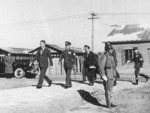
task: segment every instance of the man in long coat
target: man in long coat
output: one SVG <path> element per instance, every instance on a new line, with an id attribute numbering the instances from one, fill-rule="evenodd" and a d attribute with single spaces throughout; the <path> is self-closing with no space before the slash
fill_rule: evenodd
<path id="1" fill-rule="evenodd" d="M 9 79 L 11 76 L 12 73 L 13 75 L 13 68 L 12 64 L 14 63 L 14 60 L 10 53 L 8 53 L 7 56 L 4 57 L 5 68 L 5 72 L 8 76 Z"/>

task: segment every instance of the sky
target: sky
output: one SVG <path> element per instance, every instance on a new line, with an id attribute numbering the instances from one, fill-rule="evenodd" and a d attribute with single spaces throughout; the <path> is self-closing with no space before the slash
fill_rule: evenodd
<path id="1" fill-rule="evenodd" d="M 64 41 L 68 41 L 72 42 L 72 46 L 82 48 L 86 44 L 91 46 L 91 20 L 89 20 L 91 12 L 95 12 L 99 18 L 94 21 L 94 51 L 96 52 L 104 50 L 104 46 L 102 42 L 107 39 L 109 40 L 107 36 L 114 28 L 109 26 L 114 25 L 120 25 L 122 26 L 128 24 L 150 24 L 150 8 L 149 9 L 150 0 L 0 0 L 0 46 L 11 47 L 29 48 L 33 49 L 40 45 L 39 44 L 40 40 L 45 40 L 49 44 L 55 44 L 59 46 L 64 47 Z M 143 15 L 102 15 L 106 13 L 110 14 L 115 13 L 139 13 Z M 145 15 L 142 13 L 149 13 L 149 14 Z"/>

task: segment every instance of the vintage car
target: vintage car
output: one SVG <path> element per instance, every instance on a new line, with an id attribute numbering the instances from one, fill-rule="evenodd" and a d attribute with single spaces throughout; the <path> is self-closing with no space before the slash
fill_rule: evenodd
<path id="1" fill-rule="evenodd" d="M 32 78 L 30 77 L 36 77 L 36 75 L 38 75 L 40 71 L 38 64 L 38 62 L 36 62 L 31 66 L 29 66 L 30 61 L 29 57 L 28 59 L 23 58 L 25 59 L 14 58 L 15 60 L 15 61 L 12 66 L 13 66 L 13 68 L 14 76 L 19 79 L 20 78 L 25 77 L 23 76 L 28 77 Z M 5 77 L 5 69 L 4 56 L 0 56 L 0 75 L 4 75 Z"/>

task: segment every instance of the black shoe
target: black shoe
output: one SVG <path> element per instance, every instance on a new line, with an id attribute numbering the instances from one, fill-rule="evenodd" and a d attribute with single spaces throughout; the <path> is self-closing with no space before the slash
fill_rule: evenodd
<path id="1" fill-rule="evenodd" d="M 111 103 L 111 107 L 116 107 L 116 105 L 112 104 Z"/>
<path id="2" fill-rule="evenodd" d="M 138 85 L 138 81 L 137 79 L 135 85 Z"/>
<path id="3" fill-rule="evenodd" d="M 51 80 L 48 84 L 48 88 L 49 87 L 52 85 L 52 81 Z"/>
<path id="4" fill-rule="evenodd" d="M 64 86 L 65 89 L 71 88 L 73 86 Z"/>
<path id="5" fill-rule="evenodd" d="M 146 83 L 148 81 L 149 77 L 146 77 Z"/>
<path id="6" fill-rule="evenodd" d="M 81 83 L 85 83 L 85 80 L 84 80 L 82 81 L 81 82 Z"/>
<path id="7" fill-rule="evenodd" d="M 114 86 L 118 85 L 117 84 L 117 81 L 114 81 L 113 87 Z"/>
<path id="8" fill-rule="evenodd" d="M 89 86 L 93 86 L 95 84 L 89 83 Z"/>
<path id="9" fill-rule="evenodd" d="M 38 89 L 41 89 L 42 87 L 43 86 L 39 86 L 37 84 L 36 88 Z"/>
<path id="10" fill-rule="evenodd" d="M 111 105 L 107 105 L 106 107 L 110 109 L 111 109 Z"/>

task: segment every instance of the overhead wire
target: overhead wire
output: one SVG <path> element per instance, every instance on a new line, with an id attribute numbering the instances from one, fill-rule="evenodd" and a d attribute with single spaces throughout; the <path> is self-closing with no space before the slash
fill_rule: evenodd
<path id="1" fill-rule="evenodd" d="M 10 24 L 8 25 L 23 25 L 34 24 L 38 24 L 48 22 L 60 21 L 67 20 L 75 19 L 80 18 L 84 18 L 82 17 L 86 18 L 84 17 L 88 16 L 88 14 L 82 14 L 78 15 L 70 16 L 63 17 L 53 18 L 49 18 L 42 20 L 43 19 L 39 20 L 32 20 L 19 22 Z"/>
<path id="2" fill-rule="evenodd" d="M 29 20 L 15 23 L 7 24 L 0 24 L 0 25 L 4 26 L 7 25 L 5 26 L 9 25 L 7 26 L 11 25 L 14 26 L 19 25 L 23 25 L 38 24 L 47 22 L 50 23 L 48 22 L 62 21 L 75 19 L 80 18 L 85 18 L 89 16 L 88 12 L 87 14 L 82 14 L 70 16 L 63 17 L 53 18 L 49 18 L 42 20 L 43 19 L 39 20 Z M 150 15 L 150 12 L 146 12 L 140 13 L 136 12 L 132 13 L 122 12 L 124 13 L 95 13 L 98 15 L 102 17 L 103 16 L 115 16 L 119 15 L 117 16 L 121 15 L 119 16 L 126 15 L 124 16 L 129 15 Z M 100 19 L 102 24 L 107 26 L 111 26 L 110 25 L 105 23 Z"/>

